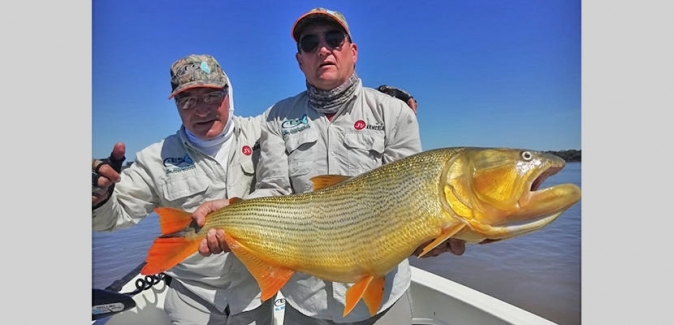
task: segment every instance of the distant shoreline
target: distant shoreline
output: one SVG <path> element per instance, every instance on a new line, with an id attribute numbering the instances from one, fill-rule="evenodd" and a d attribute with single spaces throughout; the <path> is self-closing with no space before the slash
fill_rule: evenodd
<path id="1" fill-rule="evenodd" d="M 581 162 L 581 150 L 577 150 L 573 149 L 573 150 L 551 151 L 544 151 L 544 152 L 553 154 L 563 159 L 567 162 Z"/>

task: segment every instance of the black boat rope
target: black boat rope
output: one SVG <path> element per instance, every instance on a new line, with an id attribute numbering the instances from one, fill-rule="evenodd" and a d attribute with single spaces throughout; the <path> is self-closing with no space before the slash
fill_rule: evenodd
<path id="1" fill-rule="evenodd" d="M 132 295 L 132 296 L 149 289 L 156 284 L 166 279 L 165 273 L 158 273 L 160 274 L 147 275 L 143 278 L 138 278 L 135 282 L 136 289 L 130 292 L 124 293 L 122 294 Z M 119 292 L 125 284 L 138 275 L 140 271 L 145 264 L 145 262 L 143 262 L 135 268 L 121 279 L 117 280 L 104 289 L 110 291 Z"/>

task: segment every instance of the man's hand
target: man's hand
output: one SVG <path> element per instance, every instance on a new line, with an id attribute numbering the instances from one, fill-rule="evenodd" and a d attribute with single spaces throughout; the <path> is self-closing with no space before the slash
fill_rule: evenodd
<path id="1" fill-rule="evenodd" d="M 212 254 L 218 254 L 224 252 L 229 252 L 230 250 L 224 239 L 224 231 L 221 229 L 210 229 L 207 234 L 207 237 L 201 241 L 198 251 L 202 256 L 209 256 Z M 208 201 L 203 203 L 193 212 L 192 216 L 194 220 L 200 227 L 204 225 L 206 216 L 210 213 L 225 207 L 229 204 L 229 199 L 221 199 L 219 200 Z"/>
<path id="2" fill-rule="evenodd" d="M 119 141 L 114 147 L 109 157 L 101 160 L 95 159 L 92 160 L 92 207 L 94 208 L 103 204 L 109 197 L 112 192 L 115 183 L 118 183 L 121 179 L 120 174 L 123 163 L 125 159 L 125 144 Z"/>
<path id="3" fill-rule="evenodd" d="M 450 238 L 430 251 L 425 255 L 420 258 L 435 257 L 445 252 L 450 252 L 455 255 L 460 256 L 465 252 L 465 241 L 458 239 Z M 430 240 L 417 248 L 413 254 L 413 255 L 418 257 L 426 246 L 434 240 Z"/>

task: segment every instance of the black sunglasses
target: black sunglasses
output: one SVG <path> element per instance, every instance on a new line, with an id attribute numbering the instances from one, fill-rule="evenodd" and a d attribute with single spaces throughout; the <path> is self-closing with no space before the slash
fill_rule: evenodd
<path id="1" fill-rule="evenodd" d="M 317 50 L 320 43 L 320 36 L 316 34 L 309 34 L 302 37 L 299 42 L 299 46 L 303 52 L 307 53 L 311 53 Z M 343 43 L 346 37 L 345 33 L 341 31 L 337 30 L 332 30 L 325 33 L 324 36 L 325 42 L 331 50 L 340 47 Z"/>

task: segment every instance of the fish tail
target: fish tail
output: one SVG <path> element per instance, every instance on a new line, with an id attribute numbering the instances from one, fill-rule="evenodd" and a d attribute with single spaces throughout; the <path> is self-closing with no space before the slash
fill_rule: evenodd
<path id="1" fill-rule="evenodd" d="M 167 270 L 173 267 L 197 251 L 200 241 L 203 236 L 191 236 L 187 237 L 183 236 L 177 236 L 173 237 L 160 237 L 155 240 L 149 250 L 145 265 L 141 271 L 142 275 L 157 274 Z M 165 207 L 161 207 L 154 210 L 159 215 L 159 223 L 162 235 L 167 235 L 176 233 L 184 230 L 192 221 L 192 214 L 180 209 Z"/>
<path id="2" fill-rule="evenodd" d="M 167 207 L 159 207 L 154 210 L 159 217 L 159 223 L 162 236 L 182 231 L 188 226 L 189 226 L 193 219 L 191 213 L 184 211 L 180 209 Z"/>
<path id="3" fill-rule="evenodd" d="M 157 274 L 165 271 L 173 267 L 197 251 L 202 237 L 189 238 L 185 237 L 158 237 L 149 249 L 145 265 L 140 273 L 143 275 Z"/>

